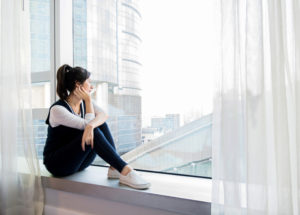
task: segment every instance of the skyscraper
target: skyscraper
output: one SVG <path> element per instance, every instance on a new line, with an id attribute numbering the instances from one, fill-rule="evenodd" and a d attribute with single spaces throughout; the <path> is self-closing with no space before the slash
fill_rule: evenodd
<path id="1" fill-rule="evenodd" d="M 138 1 L 120 0 L 113 1 L 109 0 L 100 1 L 94 0 L 73 0 L 74 58 L 74 65 L 87 68 L 92 74 L 91 78 L 95 82 L 97 90 L 94 96 L 100 106 L 104 108 L 110 117 L 108 121 L 119 153 L 122 154 L 131 150 L 141 144 L 141 96 L 140 75 L 141 65 L 138 52 L 142 41 L 139 35 L 138 27 L 141 20 L 141 15 L 138 8 Z"/>

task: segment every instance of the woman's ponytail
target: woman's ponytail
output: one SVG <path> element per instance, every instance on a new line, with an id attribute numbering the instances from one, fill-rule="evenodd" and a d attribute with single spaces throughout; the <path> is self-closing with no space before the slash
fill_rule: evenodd
<path id="1" fill-rule="evenodd" d="M 65 100 L 68 96 L 68 94 L 66 82 L 66 73 L 70 71 L 73 68 L 68 65 L 69 64 L 64 64 L 58 69 L 57 74 L 57 93 L 60 98 L 60 99 Z"/>
<path id="2" fill-rule="evenodd" d="M 57 74 L 57 93 L 61 100 L 66 100 L 69 95 L 70 92 L 71 94 L 76 87 L 76 82 L 83 84 L 85 80 L 89 78 L 90 74 L 91 73 L 81 67 L 73 67 L 73 68 L 67 64 L 64 64 L 58 69 Z"/>

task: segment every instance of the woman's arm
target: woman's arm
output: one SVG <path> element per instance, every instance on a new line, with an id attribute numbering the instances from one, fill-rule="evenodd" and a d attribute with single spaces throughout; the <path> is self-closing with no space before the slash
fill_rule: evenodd
<path id="1" fill-rule="evenodd" d="M 94 128 L 99 126 L 103 124 L 108 118 L 108 116 L 103 109 L 98 106 L 95 101 L 92 101 L 93 108 L 95 113 L 93 118 L 88 122 L 90 122 L 89 124 Z"/>
<path id="2" fill-rule="evenodd" d="M 85 144 L 91 145 L 92 149 L 94 146 L 94 132 L 93 132 L 96 127 L 102 124 L 107 120 L 108 116 L 104 112 L 98 113 L 100 112 L 96 113 L 96 117 L 88 123 L 86 127 L 85 128 L 83 135 L 81 144 L 83 152 L 84 150 L 85 152 Z"/>
<path id="3" fill-rule="evenodd" d="M 86 113 L 92 113 L 93 115 L 94 111 L 93 104 L 92 105 L 92 100 L 90 99 L 86 99 L 88 100 L 85 100 L 86 109 Z"/>
<path id="4" fill-rule="evenodd" d="M 102 112 L 106 113 L 105 112 L 105 111 L 97 105 L 95 101 L 92 101 L 94 109 L 95 114 Z"/>
<path id="5" fill-rule="evenodd" d="M 108 119 L 108 115 L 106 113 L 102 112 L 98 113 L 100 112 L 96 113 L 96 117 L 93 120 L 89 121 L 88 125 L 93 126 L 91 127 L 95 128 L 101 125 Z"/>
<path id="6" fill-rule="evenodd" d="M 90 145 L 93 149 L 94 141 L 94 134 L 93 129 L 102 124 L 107 120 L 108 116 L 103 112 L 100 113 L 98 108 L 98 111 L 96 111 L 96 115 L 94 119 L 89 122 L 85 128 L 84 131 L 81 144 L 83 151 L 85 151 L 85 144 Z M 82 98 L 85 102 L 86 108 L 86 113 L 88 114 L 92 114 L 94 115 L 95 113 L 92 100 L 90 94 L 85 90 L 81 87 L 80 87 L 75 91 L 75 95 L 78 94 L 78 96 Z"/>
<path id="7" fill-rule="evenodd" d="M 80 130 L 84 130 L 88 123 L 89 122 L 94 119 L 94 114 L 88 113 L 85 115 L 85 119 L 82 118 L 73 114 L 66 109 L 65 107 L 59 105 L 55 105 L 51 108 L 50 113 L 50 118 L 49 120 L 51 127 L 56 127 L 60 125 L 63 125 L 68 127 L 75 128 Z"/>
<path id="8" fill-rule="evenodd" d="M 75 88 L 74 93 L 77 97 L 82 98 L 85 102 L 86 109 L 86 113 L 89 113 L 94 114 L 94 110 L 92 101 L 91 96 L 82 86 L 78 86 L 80 87 L 76 87 L 76 90 Z"/>

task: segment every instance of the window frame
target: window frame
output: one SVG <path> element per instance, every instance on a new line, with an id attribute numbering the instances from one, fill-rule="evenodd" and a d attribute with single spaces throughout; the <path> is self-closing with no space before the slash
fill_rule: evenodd
<path id="1" fill-rule="evenodd" d="M 43 71 L 31 73 L 31 83 L 50 82 L 50 104 L 52 104 L 59 99 L 58 95 L 56 93 L 56 72 L 61 65 L 66 64 L 73 66 L 73 0 L 69 0 L 61 1 L 50 0 L 50 71 Z M 45 120 L 48 114 L 49 107 L 44 108 L 32 108 L 32 120 Z M 184 176 L 194 177 L 198 178 L 211 179 L 211 177 L 200 176 L 190 175 L 168 172 L 164 172 L 141 169 L 136 170 L 152 173 L 161 173 L 169 175 Z M 107 167 L 107 165 L 91 164 L 94 166 Z"/>

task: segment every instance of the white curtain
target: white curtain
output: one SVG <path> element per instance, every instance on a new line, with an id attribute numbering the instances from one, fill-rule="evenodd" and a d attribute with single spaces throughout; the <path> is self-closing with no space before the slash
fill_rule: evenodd
<path id="1" fill-rule="evenodd" d="M 218 57 L 220 63 L 217 74 L 217 82 L 214 107 L 212 155 L 212 176 L 213 180 L 212 197 L 212 214 L 289 214 L 300 214 L 300 164 L 299 160 L 300 154 L 300 9 L 300 0 L 218 0 L 218 26 L 220 39 L 219 43 L 220 53 Z"/>
<path id="2" fill-rule="evenodd" d="M 29 4 L 27 0 L 1 0 L 0 7 L 0 95 L 1 102 L 0 105 L 0 214 L 7 215 L 23 214 L 22 215 L 42 214 L 44 203 L 44 195 L 37 156 L 33 140 L 32 128 L 31 95 L 30 64 L 30 44 L 29 11 Z"/>

